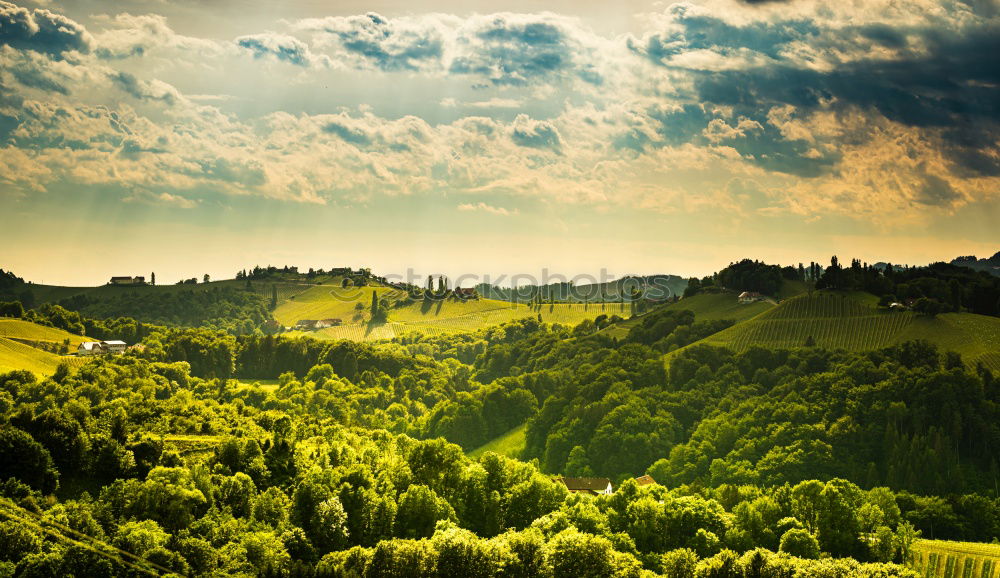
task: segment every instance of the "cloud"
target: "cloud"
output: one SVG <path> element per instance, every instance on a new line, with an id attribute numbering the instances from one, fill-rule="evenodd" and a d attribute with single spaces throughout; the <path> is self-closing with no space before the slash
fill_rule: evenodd
<path id="1" fill-rule="evenodd" d="M 386 71 L 402 70 L 418 70 L 438 65 L 444 53 L 445 33 L 440 23 L 427 19 L 418 21 L 404 20 L 394 22 L 374 12 L 370 12 L 364 15 L 303 20 L 296 25 L 298 30 L 320 31 L 333 37 L 346 55 L 356 58 L 355 67 L 370 66 Z"/>
<path id="2" fill-rule="evenodd" d="M 92 48 L 94 40 L 83 26 L 68 18 L 45 9 L 38 8 L 31 10 L 0 0 L 0 43 L 20 49 L 26 49 L 53 55 L 58 57 L 69 51 L 76 51 L 87 54 Z"/>
<path id="3" fill-rule="evenodd" d="M 286 62 L 300 67 L 325 66 L 330 63 L 326 57 L 314 55 L 306 44 L 293 36 L 277 33 L 268 32 L 238 37 L 234 40 L 238 46 L 251 52 L 258 59 L 271 57 L 277 60 Z"/>
<path id="4" fill-rule="evenodd" d="M 511 128 L 511 138 L 518 146 L 548 150 L 558 153 L 561 151 L 562 145 L 561 138 L 555 126 L 548 122 L 534 120 L 524 114 L 518 114 Z"/>
<path id="5" fill-rule="evenodd" d="M 962 7 L 952 4 L 949 11 L 913 3 L 909 12 L 879 20 L 868 14 L 851 14 L 846 7 L 805 16 L 794 11 L 786 17 L 775 11 L 736 16 L 688 4 L 673 5 L 659 23 L 664 30 L 630 41 L 631 48 L 657 66 L 672 70 L 685 69 L 691 81 L 691 100 L 723 106 L 764 125 L 759 110 L 787 105 L 804 112 L 865 110 L 908 126 L 935 131 L 949 159 L 962 171 L 981 176 L 1000 176 L 1000 160 L 995 135 L 1000 126 L 1000 70 L 993 55 L 1000 52 L 1000 21 L 971 18 Z M 754 157 L 771 168 L 796 172 L 795 165 L 809 166 L 817 148 L 761 142 L 771 137 L 766 129 L 756 148 L 771 149 L 772 155 Z M 733 66 L 689 66 L 691 53 L 705 50 Z M 787 160 L 774 164 L 775 153 Z"/>
<path id="6" fill-rule="evenodd" d="M 201 203 L 197 200 L 165 192 L 157 193 L 146 191 L 136 191 L 122 198 L 122 202 L 135 203 L 140 203 L 154 205 L 170 206 L 182 209 L 192 209 L 196 207 Z"/>
<path id="7" fill-rule="evenodd" d="M 41 48 L 35 32 L 0 45 L 0 181 L 8 191 L 58 190 L 64 184 L 104 186 L 122 195 L 179 206 L 215 196 L 238 195 L 307 203 L 367 203 L 398 195 L 448 196 L 460 210 L 511 215 L 523 196 L 555 205 L 584 204 L 598 210 L 626 207 L 659 212 L 703 211 L 745 216 L 751 212 L 790 213 L 803 220 L 826 214 L 882 223 L 911 223 L 927 212 L 944 213 L 995 198 L 1000 187 L 1000 153 L 996 21 L 983 8 L 949 1 L 831 5 L 820 10 L 814 0 L 746 6 L 727 0 L 677 5 L 639 22 L 648 32 L 631 37 L 601 36 L 572 18 L 553 14 L 419 15 L 391 18 L 370 14 L 282 23 L 284 33 L 264 32 L 222 42 L 179 35 L 158 15 L 92 17 L 89 52 Z M 247 80 L 265 72 L 275 83 L 294 82 L 302 89 L 281 98 L 249 92 Z M 336 101 L 310 98 L 329 82 L 346 82 Z M 39 19 L 35 12 L 1 5 L 7 20 Z M 391 95 L 415 88 L 422 98 L 394 99 Z M 369 99 L 372 87 L 390 86 L 390 95 Z M 206 94 L 182 95 L 180 85 Z"/>
<path id="8" fill-rule="evenodd" d="M 514 216 L 520 214 L 518 209 L 509 210 L 502 207 L 497 207 L 481 202 L 476 203 L 465 203 L 458 205 L 457 210 L 465 212 L 484 212 L 495 215 L 502 216 Z"/>
<path id="9" fill-rule="evenodd" d="M 577 79 L 592 86 L 604 83 L 604 73 L 595 58 L 610 43 L 585 28 L 576 20 L 548 13 L 536 14 L 497 13 L 463 18 L 442 13 L 389 19 L 374 12 L 363 15 L 301 20 L 293 24 L 293 30 L 315 34 L 316 46 L 333 49 L 335 61 L 352 68 L 405 71 L 477 77 L 483 79 L 485 86 L 524 86 Z"/>
<path id="10" fill-rule="evenodd" d="M 205 60 L 217 58 L 226 52 L 224 45 L 216 41 L 177 34 L 168 24 L 165 16 L 154 14 L 133 15 L 125 12 L 111 17 L 96 17 L 97 22 L 106 23 L 106 28 L 95 34 L 97 57 L 108 60 L 119 60 L 157 56 L 178 61 L 195 58 Z"/>
<path id="11" fill-rule="evenodd" d="M 333 120 L 326 123 L 323 127 L 323 131 L 332 134 L 349 143 L 356 145 L 368 145 L 372 143 L 372 138 L 367 134 L 365 130 L 359 127 L 350 125 L 338 120 Z"/>
<path id="12" fill-rule="evenodd" d="M 518 99 L 494 97 L 487 100 L 475 101 L 459 101 L 453 97 L 449 97 L 444 99 L 440 102 L 441 106 L 449 108 L 491 109 L 510 109 L 523 108 L 525 101 Z"/>
<path id="13" fill-rule="evenodd" d="M 158 80 L 145 81 L 128 72 L 121 71 L 112 73 L 108 75 L 113 84 L 123 91 L 135 98 L 142 101 L 159 101 L 169 106 L 174 106 L 183 99 L 179 92 L 172 86 Z"/>

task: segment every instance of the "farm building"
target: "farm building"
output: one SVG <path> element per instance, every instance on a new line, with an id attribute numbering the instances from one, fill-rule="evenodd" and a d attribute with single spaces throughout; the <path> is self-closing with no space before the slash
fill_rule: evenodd
<path id="1" fill-rule="evenodd" d="M 132 277 L 128 276 L 112 276 L 109 282 L 110 285 L 120 286 L 141 285 L 145 285 L 145 276 L 139 276 Z"/>
<path id="2" fill-rule="evenodd" d="M 101 342 L 84 342 L 79 344 L 77 351 L 77 355 L 94 355 L 102 353 L 101 346 Z"/>
<path id="3" fill-rule="evenodd" d="M 645 475 L 635 478 L 635 480 L 638 486 L 656 485 L 657 483 L 653 477 L 649 475 Z"/>
<path id="4" fill-rule="evenodd" d="M 740 294 L 738 298 L 739 303 L 743 304 L 747 303 L 751 303 L 763 300 L 764 296 L 757 292 L 751 292 L 745 291 Z"/>
<path id="5" fill-rule="evenodd" d="M 585 477 L 579 478 L 564 477 L 556 479 L 564 484 L 570 493 L 579 493 L 592 495 L 607 494 L 609 495 L 613 493 L 612 485 L 610 480 L 606 478 L 599 478 Z"/>
<path id="6" fill-rule="evenodd" d="M 297 321 L 295 328 L 297 330 L 316 330 L 318 321 L 305 319 Z"/>
<path id="7" fill-rule="evenodd" d="M 317 321 L 315 325 L 315 329 L 320 329 L 342 325 L 342 320 L 338 318 L 330 318 Z"/>
<path id="8" fill-rule="evenodd" d="M 84 342 L 79 345 L 77 349 L 77 355 L 86 356 L 102 354 L 120 354 L 125 352 L 128 347 L 125 341 L 115 340 L 110 341 L 92 342 Z"/>

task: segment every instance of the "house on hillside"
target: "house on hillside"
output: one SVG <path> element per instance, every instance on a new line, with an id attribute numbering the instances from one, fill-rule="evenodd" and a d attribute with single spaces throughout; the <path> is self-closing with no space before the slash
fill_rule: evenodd
<path id="1" fill-rule="evenodd" d="M 92 342 L 84 342 L 79 345 L 77 349 L 77 355 L 82 356 L 89 356 L 103 354 L 119 354 L 123 353 L 128 349 L 128 345 L 123 341 L 115 340 L 110 341 Z"/>
<path id="2" fill-rule="evenodd" d="M 570 493 L 576 493 L 592 495 L 596 495 L 605 494 L 609 495 L 613 493 L 612 485 L 610 480 L 606 478 L 599 478 L 585 477 L 579 478 L 563 477 L 556 479 L 564 484 Z"/>
<path id="3" fill-rule="evenodd" d="M 295 328 L 297 330 L 304 330 L 302 331 L 311 330 L 316 330 L 318 321 L 316 320 L 300 320 L 296 323 Z"/>
<path id="4" fill-rule="evenodd" d="M 656 485 L 657 483 L 653 477 L 649 475 L 644 475 L 639 477 L 635 478 L 637 485 L 640 486 Z"/>
<path id="5" fill-rule="evenodd" d="M 102 353 L 101 344 L 100 342 L 83 342 L 78 345 L 77 351 L 77 355 L 84 356 L 96 355 Z"/>
<path id="6" fill-rule="evenodd" d="M 315 325 L 315 329 L 320 329 L 342 325 L 342 320 L 338 318 L 330 318 L 316 321 Z"/>
<path id="7" fill-rule="evenodd" d="M 146 284 L 144 276 L 137 276 L 133 277 L 127 276 L 112 276 L 109 282 L 109 285 L 120 286 L 125 286 L 144 285 Z"/>
<path id="8" fill-rule="evenodd" d="M 738 298 L 738 303 L 744 304 L 751 303 L 764 300 L 764 296 L 757 292 L 753 292 L 745 291 L 740 294 Z"/>
<path id="9" fill-rule="evenodd" d="M 117 354 L 125 353 L 128 347 L 124 341 L 116 340 L 109 341 L 102 341 L 101 344 L 102 351 L 106 353 Z"/>

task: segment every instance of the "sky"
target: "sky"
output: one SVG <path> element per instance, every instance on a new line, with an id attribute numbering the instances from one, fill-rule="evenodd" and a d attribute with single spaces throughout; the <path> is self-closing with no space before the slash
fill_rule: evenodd
<path id="1" fill-rule="evenodd" d="M 308 267 L 366 266 L 381 274 L 509 275 L 652 274 L 706 275 L 744 257 L 782 264 L 850 258 L 917 264 L 1000 251 L 1000 0 L 769 0 L 708 0 L 685 2 L 559 0 L 545 5 L 525 0 L 470 1 L 139 1 L 0 2 L 0 267 L 41 284 L 94 285 L 114 275 L 156 275 L 161 284 L 191 277 L 231 278 L 237 270 L 266 264 Z"/>

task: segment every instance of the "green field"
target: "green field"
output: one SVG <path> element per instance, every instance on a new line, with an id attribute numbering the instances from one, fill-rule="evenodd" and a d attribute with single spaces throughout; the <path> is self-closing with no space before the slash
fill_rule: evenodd
<path id="1" fill-rule="evenodd" d="M 843 293 L 822 291 L 789 299 L 759 315 L 698 342 L 728 347 L 736 351 L 745 351 L 753 346 L 776 348 L 792 348 L 804 346 L 809 338 L 819 347 L 853 350 L 873 350 L 916 339 L 923 339 L 935 344 L 943 351 L 955 351 L 962 354 L 966 361 L 972 363 L 980 361 L 992 369 L 1000 371 L 1000 319 L 967 313 L 950 313 L 931 318 L 919 316 L 911 312 L 892 312 L 875 307 L 875 297 L 865 293 Z"/>
<path id="2" fill-rule="evenodd" d="M 917 540 L 913 546 L 913 557 L 909 564 L 915 570 L 924 578 L 997 578 L 1000 564 L 1000 545 L 969 542 L 957 542 L 938 540 Z"/>
<path id="3" fill-rule="evenodd" d="M 525 446 L 525 436 L 526 424 L 517 427 L 474 450 L 468 453 L 469 458 L 477 459 L 487 452 L 492 452 L 517 459 Z"/>

